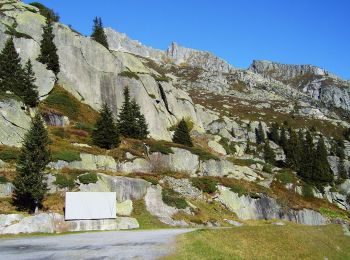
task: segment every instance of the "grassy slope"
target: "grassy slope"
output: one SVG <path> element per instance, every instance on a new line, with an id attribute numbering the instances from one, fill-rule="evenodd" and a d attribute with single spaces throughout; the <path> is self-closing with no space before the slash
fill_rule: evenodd
<path id="1" fill-rule="evenodd" d="M 285 226 L 250 226 L 228 229 L 206 230 L 200 230 L 190 233 L 182 235 L 178 240 L 177 253 L 165 259 L 269 259 L 350 259 L 350 238 L 343 234 L 342 227 L 338 225 L 318 226 L 304 226 L 292 224 Z"/>

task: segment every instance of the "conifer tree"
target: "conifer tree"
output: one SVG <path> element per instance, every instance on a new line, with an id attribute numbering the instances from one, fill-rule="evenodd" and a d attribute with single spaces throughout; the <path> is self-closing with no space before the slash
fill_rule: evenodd
<path id="1" fill-rule="evenodd" d="M 109 48 L 106 35 L 103 29 L 102 19 L 99 17 L 95 17 L 93 23 L 94 21 L 93 32 L 91 38 L 95 40 L 97 42 L 101 44 L 106 48 L 109 49 Z"/>
<path id="2" fill-rule="evenodd" d="M 251 146 L 250 148 L 251 143 L 250 145 L 250 140 L 249 135 L 247 139 L 247 144 L 245 149 L 245 153 L 248 154 L 252 153 Z"/>
<path id="3" fill-rule="evenodd" d="M 344 159 L 342 158 L 340 158 L 338 165 L 338 176 L 339 180 L 343 181 L 344 180 L 348 178 L 348 174 L 346 169 L 345 166 Z"/>
<path id="4" fill-rule="evenodd" d="M 265 133 L 262 126 L 261 122 L 259 122 L 258 129 L 255 129 L 256 139 L 257 144 L 261 144 L 264 143 L 265 139 Z"/>
<path id="5" fill-rule="evenodd" d="M 146 120 L 144 116 L 141 112 L 140 109 L 141 111 L 140 107 L 135 100 L 134 98 L 131 102 L 131 108 L 133 116 L 135 120 L 135 132 L 133 135 L 134 138 L 139 139 L 146 139 L 148 134 L 149 134 L 148 127 Z"/>
<path id="6" fill-rule="evenodd" d="M 265 142 L 264 147 L 264 158 L 266 162 L 271 164 L 275 164 L 275 154 L 272 148 L 270 146 L 268 138 Z"/>
<path id="7" fill-rule="evenodd" d="M 298 136 L 295 131 L 291 128 L 289 130 L 289 135 L 288 146 L 287 144 L 288 149 L 285 150 L 286 158 L 287 165 L 293 169 L 298 170 L 300 167 L 302 152 L 301 143 L 300 145 Z"/>
<path id="8" fill-rule="evenodd" d="M 46 19 L 46 24 L 43 28 L 43 32 L 42 39 L 40 44 L 40 48 L 41 52 L 37 60 L 42 63 L 46 64 L 46 68 L 53 71 L 56 75 L 59 73 L 60 69 L 59 62 L 59 58 L 57 52 L 57 48 L 54 42 L 54 36 L 55 38 L 53 31 L 52 22 L 50 19 Z"/>
<path id="9" fill-rule="evenodd" d="M 9 91 L 17 95 L 21 93 L 21 88 L 23 80 L 24 74 L 21 64 L 21 60 L 16 50 L 13 42 L 13 38 L 10 38 L 6 41 L 5 46 L 0 54 L 0 91 L 4 92 Z"/>
<path id="10" fill-rule="evenodd" d="M 102 148 L 109 149 L 116 147 L 119 143 L 119 135 L 116 124 L 114 122 L 113 116 L 111 110 L 107 104 L 103 104 L 103 105 L 99 113 L 99 117 L 95 125 L 95 129 L 93 130 L 92 137 L 94 144 Z"/>
<path id="11" fill-rule="evenodd" d="M 286 131 L 284 126 L 282 126 L 280 135 L 279 144 L 284 150 L 287 148 L 288 140 L 287 141 Z"/>
<path id="12" fill-rule="evenodd" d="M 329 164 L 327 158 L 328 153 L 324 141 L 323 137 L 321 136 L 318 142 L 315 155 L 314 158 L 314 162 L 312 176 L 312 181 L 321 184 L 329 183 L 333 181 L 333 175 Z"/>
<path id="13" fill-rule="evenodd" d="M 126 86 L 124 89 L 124 102 L 120 112 L 118 118 L 117 124 L 119 132 L 122 136 L 131 138 L 142 139 L 146 138 L 148 134 L 148 127 L 144 116 L 141 112 L 139 106 L 134 99 L 132 101 L 130 98 L 129 90 Z"/>
<path id="14" fill-rule="evenodd" d="M 308 181 L 312 181 L 313 173 L 314 161 L 315 153 L 313 141 L 313 138 L 310 132 L 311 131 L 307 131 L 305 141 L 303 142 L 302 149 L 302 157 L 299 170 L 298 173 L 304 180 Z"/>
<path id="15" fill-rule="evenodd" d="M 346 140 L 349 141 L 350 141 L 350 126 L 348 129 L 344 130 L 344 131 L 343 135 Z"/>
<path id="16" fill-rule="evenodd" d="M 189 132 L 189 130 L 187 124 L 183 118 L 179 123 L 175 131 L 173 138 L 173 142 L 180 144 L 181 144 L 192 147 L 193 145 Z"/>
<path id="17" fill-rule="evenodd" d="M 39 98 L 38 94 L 37 87 L 35 84 L 35 76 L 32 68 L 32 64 L 29 58 L 26 64 L 25 63 L 24 74 L 24 78 L 22 83 L 23 87 L 23 91 L 21 95 L 23 99 L 25 104 L 34 107 L 38 104 Z"/>
<path id="18" fill-rule="evenodd" d="M 31 127 L 25 136 L 19 157 L 18 157 L 16 169 L 17 174 L 16 175 L 13 183 L 15 187 L 13 196 L 15 205 L 20 209 L 27 210 L 32 213 L 37 207 L 40 207 L 46 192 L 46 186 L 44 172 L 46 166 L 50 160 L 50 151 L 48 147 L 50 142 L 47 131 L 40 114 L 36 114 L 32 121 Z"/>
<path id="19" fill-rule="evenodd" d="M 278 144 L 280 139 L 279 132 L 279 127 L 277 123 L 273 123 L 271 127 L 271 130 L 269 134 L 269 139 L 275 143 Z"/>

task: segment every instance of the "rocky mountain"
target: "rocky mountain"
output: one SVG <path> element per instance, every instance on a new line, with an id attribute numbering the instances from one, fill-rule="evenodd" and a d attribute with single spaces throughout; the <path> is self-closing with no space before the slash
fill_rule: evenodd
<path id="1" fill-rule="evenodd" d="M 52 162 L 48 165 L 50 196 L 62 202 L 62 193 L 67 190 L 94 191 L 117 191 L 121 194 L 117 203 L 127 203 L 131 213 L 134 204 L 142 202 L 149 213 L 169 225 L 226 225 L 230 219 L 216 216 L 214 223 L 199 214 L 201 205 L 214 203 L 230 218 L 242 221 L 249 219 L 271 219 L 278 218 L 305 224 L 322 224 L 334 221 L 324 209 L 336 212 L 341 219 L 346 221 L 350 206 L 346 195 L 350 193 L 349 180 L 326 187 L 322 193 L 314 187 L 309 187 L 293 170 L 284 168 L 286 156 L 279 143 L 270 142 L 280 164 L 272 167 L 264 159 L 261 145 L 256 143 L 256 132 L 260 121 L 265 134 L 271 131 L 272 122 L 299 130 L 313 129 L 316 143 L 321 133 L 329 149 L 350 125 L 350 83 L 322 69 L 308 65 L 287 65 L 264 61 L 254 61 L 248 69 L 238 69 L 211 53 L 187 48 L 172 43 L 167 50 L 159 50 L 148 47 L 110 28 L 105 29 L 109 50 L 90 38 L 82 35 L 61 23 L 54 23 L 54 42 L 58 50 L 60 73 L 56 76 L 36 59 L 40 53 L 40 43 L 45 19 L 36 7 L 13 0 L 0 0 L 0 50 L 4 47 L 6 41 L 11 36 L 23 63 L 31 59 L 41 100 L 37 109 L 27 109 L 21 101 L 7 93 L 0 93 L 0 173 L 9 179 L 0 184 L 0 197 L 11 196 L 16 154 L 35 111 L 39 110 L 43 115 L 54 143 L 50 146 L 54 154 Z M 94 147 L 89 135 L 98 111 L 103 103 L 108 103 L 117 119 L 123 102 L 123 89 L 127 85 L 146 118 L 150 134 L 149 139 L 142 141 L 124 139 L 119 148 L 110 151 Z M 196 146 L 191 148 L 171 143 L 174 127 L 183 117 L 191 127 L 191 134 Z M 163 200 L 164 190 L 169 188 L 188 202 L 185 208 L 166 204 Z M 194 183 L 205 176 L 215 180 L 216 188 L 213 192 L 200 190 Z M 339 157 L 330 153 L 328 159 L 334 175 L 338 177 Z M 98 181 L 87 184 L 79 181 L 79 176 L 86 173 L 95 174 Z M 344 164 L 349 175 L 350 142 L 345 141 L 345 155 Z M 77 223 L 67 228 L 77 231 L 76 225 L 90 229 L 92 224 Z M 315 197 L 316 203 L 310 202 L 305 194 L 306 190 Z M 137 227 L 134 220 L 123 219 L 133 227 Z M 50 204 L 49 209 L 62 214 L 62 209 L 54 208 Z M 23 230 L 23 225 L 5 230 Z M 0 224 L 0 235 L 7 226 Z M 24 216 L 16 216 L 14 223 Z M 248 154 L 247 145 L 252 150 Z"/>

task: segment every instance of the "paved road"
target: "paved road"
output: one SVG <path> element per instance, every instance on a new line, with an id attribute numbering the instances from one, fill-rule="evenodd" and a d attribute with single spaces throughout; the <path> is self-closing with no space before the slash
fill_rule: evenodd
<path id="1" fill-rule="evenodd" d="M 192 231 L 191 229 L 168 229 L 164 230 L 130 231 L 116 231 L 88 233 L 72 234 L 56 236 L 23 237 L 7 239 L 0 239 L 0 259 L 8 260 L 13 259 L 33 259 L 37 260 L 42 259 L 155 259 L 170 254 L 175 247 L 175 237 L 180 234 Z"/>

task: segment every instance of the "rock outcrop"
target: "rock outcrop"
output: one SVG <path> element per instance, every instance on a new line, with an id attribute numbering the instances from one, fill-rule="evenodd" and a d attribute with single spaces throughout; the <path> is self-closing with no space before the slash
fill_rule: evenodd
<path id="1" fill-rule="evenodd" d="M 240 196 L 238 194 L 231 191 L 227 188 L 219 185 L 219 193 L 218 200 L 238 216 L 238 218 L 245 220 L 252 219 L 282 219 L 302 224 L 309 225 L 322 225 L 327 223 L 327 219 L 317 212 L 312 210 L 307 209 L 299 210 L 285 209 L 280 206 L 275 200 L 265 195 L 261 194 L 259 199 L 253 198 L 244 195 Z"/>

